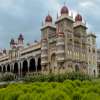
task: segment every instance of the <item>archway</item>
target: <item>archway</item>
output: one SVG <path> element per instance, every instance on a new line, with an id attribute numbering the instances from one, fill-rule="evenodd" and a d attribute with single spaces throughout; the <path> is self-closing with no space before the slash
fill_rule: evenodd
<path id="1" fill-rule="evenodd" d="M 75 67 L 75 72 L 79 72 L 79 66 L 77 64 Z"/>
<path id="2" fill-rule="evenodd" d="M 41 58 L 38 58 L 37 70 L 37 71 L 41 71 Z"/>
<path id="3" fill-rule="evenodd" d="M 10 65 L 8 63 L 7 68 L 7 72 L 10 72 Z"/>
<path id="4" fill-rule="evenodd" d="M 27 60 L 24 60 L 23 65 L 22 71 L 22 75 L 25 76 L 28 71 L 28 64 Z"/>
<path id="5" fill-rule="evenodd" d="M 94 72 L 94 78 L 96 75 L 96 71 L 94 69 L 93 74 Z"/>
<path id="6" fill-rule="evenodd" d="M 30 61 L 30 65 L 29 70 L 31 72 L 35 72 L 36 71 L 36 67 L 35 60 L 33 57 Z"/>
<path id="7" fill-rule="evenodd" d="M 0 65 L 0 72 L 2 72 L 2 67 Z"/>
<path id="8" fill-rule="evenodd" d="M 56 61 L 56 57 L 55 53 L 51 55 L 51 67 L 56 67 L 56 63 L 57 65 Z"/>
<path id="9" fill-rule="evenodd" d="M 6 68 L 4 64 L 3 69 L 3 73 L 7 72 L 6 71 Z"/>
<path id="10" fill-rule="evenodd" d="M 18 74 L 18 63 L 15 63 L 14 66 L 14 73 L 17 74 Z"/>

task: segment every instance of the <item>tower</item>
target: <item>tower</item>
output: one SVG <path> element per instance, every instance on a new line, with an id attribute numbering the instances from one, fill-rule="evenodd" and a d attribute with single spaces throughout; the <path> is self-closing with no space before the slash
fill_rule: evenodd
<path id="1" fill-rule="evenodd" d="M 11 49 L 15 49 L 16 48 L 16 44 L 14 39 L 12 38 L 10 42 L 10 45 Z"/>
<path id="2" fill-rule="evenodd" d="M 74 29 L 74 35 L 73 33 L 74 39 L 74 56 L 75 60 L 74 58 L 76 64 L 74 65 L 77 66 L 78 66 L 78 69 L 82 72 L 86 72 L 87 74 L 87 65 L 88 67 L 87 62 L 87 41 L 86 36 L 87 38 L 87 31 L 86 33 L 87 28 L 85 24 L 84 22 L 83 24 L 83 20 L 81 15 L 79 14 L 77 14 L 75 18 L 75 22 L 73 27 Z M 77 69 L 77 68 L 76 66 L 75 69 L 76 71 Z"/>
<path id="3" fill-rule="evenodd" d="M 65 68 L 64 64 L 65 60 L 65 40 L 64 42 L 65 37 L 63 32 L 57 32 L 57 37 L 56 41 L 57 39 L 56 44 L 56 51 L 57 49 L 56 55 L 57 63 L 58 71 L 60 71 L 60 69 L 64 69 Z"/>
<path id="4" fill-rule="evenodd" d="M 93 76 L 97 76 L 98 75 L 97 68 L 97 56 L 96 43 L 96 38 L 95 34 L 91 33 L 90 32 L 87 36 L 87 40 L 88 44 L 87 48 L 88 58 L 88 74 Z"/>
<path id="5" fill-rule="evenodd" d="M 49 13 L 47 17 L 46 15 L 45 22 L 42 26 L 41 31 L 41 40 L 42 38 L 41 43 L 41 59 L 42 71 L 47 71 L 45 72 L 50 71 L 52 71 L 51 64 L 50 66 L 51 62 L 51 57 L 53 50 L 56 46 L 56 42 L 55 44 L 56 40 L 55 42 L 56 35 L 56 31 L 55 33 L 56 29 L 55 27 L 52 23 L 52 17 L 50 15 Z"/>
<path id="6" fill-rule="evenodd" d="M 18 38 L 18 47 L 19 49 L 23 48 L 24 44 L 24 42 L 23 44 L 24 38 L 22 34 L 20 34 Z"/>
<path id="7" fill-rule="evenodd" d="M 61 33 L 63 33 L 62 38 L 64 39 L 62 39 L 64 44 L 63 49 L 64 47 L 64 52 L 63 57 L 64 55 L 63 59 L 64 57 L 63 65 L 61 65 L 66 67 L 64 68 L 67 69 L 69 64 L 73 65 L 72 64 L 72 60 L 73 46 L 73 24 L 74 22 L 72 16 L 69 16 L 69 10 L 67 6 L 65 4 L 61 9 L 61 13 L 60 11 L 61 15 L 62 16 L 59 16 L 55 23 L 56 24 L 56 28 L 58 29 L 55 29 Z M 62 69 L 64 67 L 60 68 Z M 61 40 L 61 37 L 60 38 Z"/>

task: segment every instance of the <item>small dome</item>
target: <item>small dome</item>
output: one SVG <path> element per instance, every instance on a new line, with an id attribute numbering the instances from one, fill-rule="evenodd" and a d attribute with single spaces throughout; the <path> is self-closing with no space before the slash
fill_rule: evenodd
<path id="1" fill-rule="evenodd" d="M 82 16 L 79 14 L 78 13 L 76 17 L 75 18 L 76 23 L 77 21 L 81 21 L 82 23 Z"/>
<path id="2" fill-rule="evenodd" d="M 61 10 L 61 15 L 64 14 L 68 14 L 69 12 L 68 8 L 64 5 Z"/>
<path id="3" fill-rule="evenodd" d="M 12 38 L 10 42 L 10 45 L 14 45 L 15 43 L 14 39 Z"/>
<path id="4" fill-rule="evenodd" d="M 48 15 L 47 17 L 46 15 L 45 22 L 52 22 L 52 18 L 48 13 Z"/>
<path id="5" fill-rule="evenodd" d="M 18 38 L 18 40 L 24 40 L 23 35 L 21 33 Z"/>
<path id="6" fill-rule="evenodd" d="M 5 50 L 4 48 L 3 53 L 6 54 L 6 49 Z"/>

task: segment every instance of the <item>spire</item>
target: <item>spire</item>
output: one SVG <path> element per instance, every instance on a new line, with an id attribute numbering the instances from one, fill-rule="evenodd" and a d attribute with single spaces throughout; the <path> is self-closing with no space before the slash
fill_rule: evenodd
<path id="1" fill-rule="evenodd" d="M 58 18 L 58 12 L 57 14 L 57 20 Z"/>
<path id="2" fill-rule="evenodd" d="M 64 5 L 65 7 L 66 3 L 64 0 Z"/>
<path id="3" fill-rule="evenodd" d="M 73 12 L 71 10 L 71 16 L 73 19 Z"/>
<path id="4" fill-rule="evenodd" d="M 42 22 L 42 27 L 44 24 L 42 20 Z"/>

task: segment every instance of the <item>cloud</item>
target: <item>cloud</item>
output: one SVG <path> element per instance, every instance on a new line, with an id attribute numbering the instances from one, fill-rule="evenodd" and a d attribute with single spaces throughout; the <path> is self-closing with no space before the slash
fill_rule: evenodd
<path id="1" fill-rule="evenodd" d="M 48 10 L 53 17 L 54 21 L 55 21 L 57 13 L 58 12 L 60 12 L 60 10 L 65 1 L 66 0 L 0 0 L 0 48 L 9 47 L 9 42 L 12 37 L 16 38 L 17 36 L 18 38 L 19 33 L 23 33 L 25 39 L 25 43 L 30 42 L 34 42 L 34 40 L 39 39 L 40 39 L 41 33 L 40 31 L 41 25 L 42 20 L 44 20 L 46 15 L 48 14 Z M 100 22 L 99 18 L 100 14 L 98 13 L 100 9 L 99 4 L 100 6 L 100 1 L 98 0 L 69 0 L 66 4 L 71 11 L 74 12 L 74 17 L 78 11 L 79 12 L 82 14 L 84 20 L 85 18 L 86 20 L 90 30 L 96 32 L 98 35 L 100 31 L 99 25 L 100 27 Z M 99 41 L 98 40 L 97 38 L 98 43 L 99 45 Z M 98 36 L 99 38 L 99 35 Z"/>

